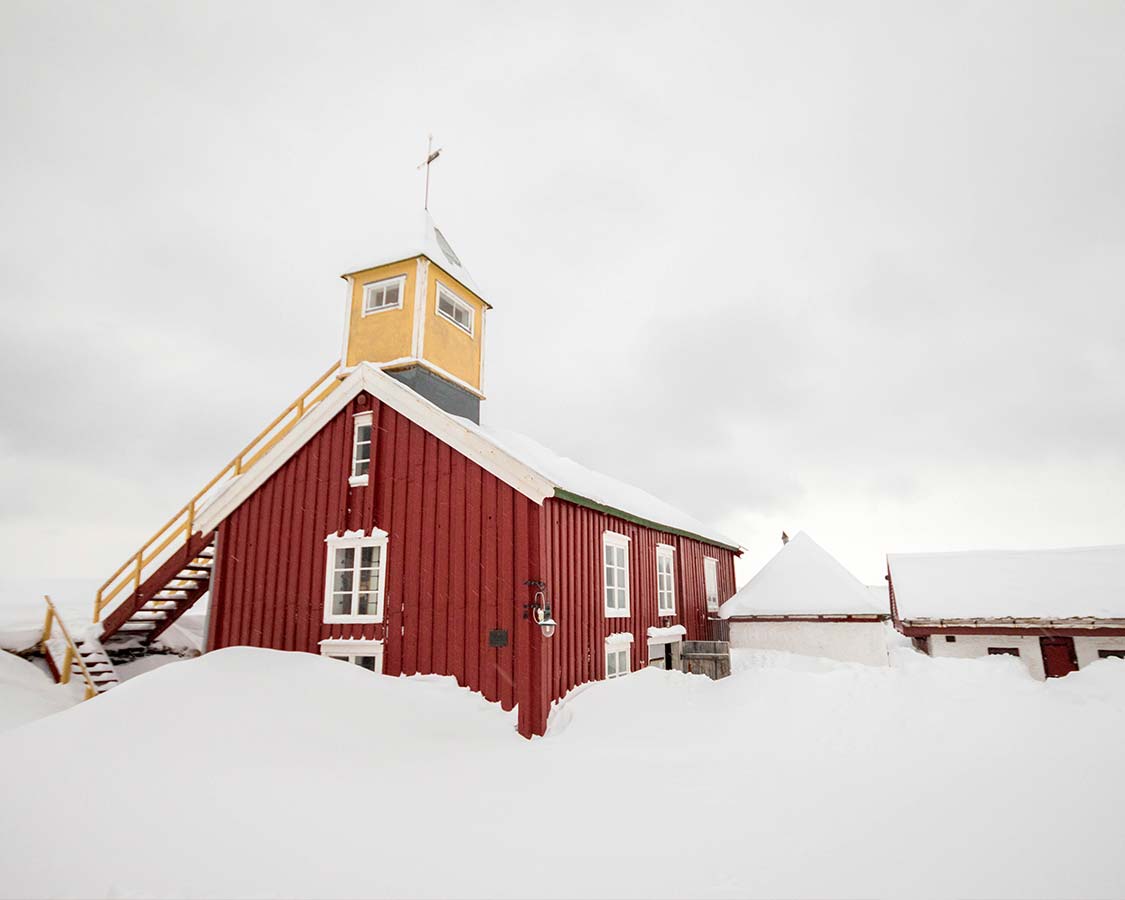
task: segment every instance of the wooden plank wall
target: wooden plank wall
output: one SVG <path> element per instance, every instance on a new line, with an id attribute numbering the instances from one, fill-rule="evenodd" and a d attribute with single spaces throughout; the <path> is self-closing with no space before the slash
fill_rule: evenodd
<path id="1" fill-rule="evenodd" d="M 520 625 L 528 591 L 523 582 L 542 579 L 538 546 L 541 510 L 537 505 L 375 398 L 363 394 L 332 420 L 219 527 L 217 582 L 213 587 L 208 648 L 245 645 L 318 653 L 321 639 L 356 637 L 384 640 L 384 671 L 389 674 L 435 673 L 455 676 L 458 682 L 511 709 L 516 701 L 517 644 L 531 633 Z M 384 624 L 331 626 L 322 622 L 328 534 L 375 527 L 388 531 Z M 372 473 L 367 487 L 349 488 L 353 415 L 373 411 Z M 510 632 L 507 648 L 489 648 L 488 632 L 496 627 Z"/>
<path id="2" fill-rule="evenodd" d="M 632 667 L 635 671 L 647 664 L 647 628 L 683 624 L 689 641 L 709 639 L 703 571 L 704 556 L 718 559 L 720 603 L 735 593 L 734 552 L 642 526 L 553 497 L 544 503 L 548 583 L 558 629 L 548 645 L 548 697 L 558 699 L 583 682 L 604 678 L 604 640 L 610 633 L 632 632 Z M 602 534 L 607 529 L 630 537 L 630 617 L 608 619 L 604 613 Z M 659 542 L 675 546 L 676 617 L 657 616 L 656 546 Z"/>

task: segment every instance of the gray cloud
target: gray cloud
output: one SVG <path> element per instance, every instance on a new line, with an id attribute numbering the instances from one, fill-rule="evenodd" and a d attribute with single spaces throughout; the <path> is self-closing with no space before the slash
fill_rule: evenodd
<path id="1" fill-rule="evenodd" d="M 340 273 L 370 258 L 418 212 L 421 186 L 415 168 L 430 129 L 447 150 L 434 170 L 432 211 L 497 307 L 489 322 L 486 416 L 715 519 L 750 547 L 751 565 L 769 556 L 780 528 L 806 528 L 864 577 L 877 578 L 881 553 L 906 546 L 1125 542 L 1125 176 L 1125 11 L 1112 5 L 778 4 L 588 8 L 338 5 L 329 13 L 301 5 L 8 3 L 1 9 L 0 324 L 0 526 L 9 574 L 32 577 L 64 565 L 74 577 L 107 571 L 333 359 L 342 323 Z M 41 540 L 46 530 L 72 542 L 63 560 Z"/>

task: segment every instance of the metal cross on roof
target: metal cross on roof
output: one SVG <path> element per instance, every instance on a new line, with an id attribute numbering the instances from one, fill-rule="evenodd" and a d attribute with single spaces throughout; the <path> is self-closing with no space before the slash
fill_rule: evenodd
<path id="1" fill-rule="evenodd" d="M 424 162 L 417 167 L 420 171 L 424 166 L 426 171 L 425 188 L 424 209 L 428 211 L 428 198 L 430 171 L 430 164 L 437 159 L 442 151 L 440 147 L 436 152 L 432 147 L 432 134 L 428 135 L 427 156 Z"/>

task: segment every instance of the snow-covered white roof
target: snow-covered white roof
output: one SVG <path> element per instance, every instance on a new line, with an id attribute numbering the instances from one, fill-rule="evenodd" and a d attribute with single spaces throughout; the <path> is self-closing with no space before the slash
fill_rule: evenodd
<path id="1" fill-rule="evenodd" d="M 870 590 L 805 533 L 801 532 L 794 537 L 740 590 L 720 607 L 719 616 L 723 618 L 746 616 L 872 615 L 877 614 L 890 615 L 887 604 L 878 604 L 872 597 Z"/>
<path id="2" fill-rule="evenodd" d="M 482 292 L 460 258 L 427 211 L 424 215 L 422 227 L 412 234 L 401 236 L 388 242 L 389 252 L 380 253 L 376 259 L 354 270 L 350 274 L 422 255 L 436 263 L 463 285 L 483 300 Z"/>
<path id="3" fill-rule="evenodd" d="M 640 520 L 668 531 L 681 533 L 736 550 L 740 545 L 692 516 L 637 488 L 596 472 L 551 451 L 532 440 L 512 432 L 489 429 L 450 414 L 366 361 L 354 367 L 328 396 L 307 411 L 304 417 L 252 469 L 218 486 L 196 516 L 196 527 L 209 532 L 238 506 L 360 392 L 367 391 L 516 490 L 538 503 L 552 496 L 601 507 Z"/>
<path id="4" fill-rule="evenodd" d="M 1125 618 L 1125 544 L 1096 547 L 1024 551 L 974 551 L 887 555 L 899 619 L 1049 618 Z"/>
<path id="5" fill-rule="evenodd" d="M 480 425 L 462 419 L 465 425 L 479 433 L 495 445 L 554 484 L 558 496 L 560 491 L 587 500 L 608 508 L 736 549 L 739 544 L 693 516 L 641 489 L 586 467 L 571 459 L 560 455 L 530 438 L 512 431 Z"/>

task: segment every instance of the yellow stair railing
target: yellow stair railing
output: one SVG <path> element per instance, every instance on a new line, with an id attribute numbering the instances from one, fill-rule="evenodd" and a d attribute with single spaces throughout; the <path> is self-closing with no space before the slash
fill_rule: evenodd
<path id="1" fill-rule="evenodd" d="M 77 660 L 86 685 L 84 699 L 88 700 L 97 695 L 96 685 L 88 668 L 58 611 L 49 596 L 43 595 L 47 606 L 47 610 L 41 644 L 41 651 L 54 662 L 58 669 L 59 683 L 66 684 L 70 682 L 73 664 Z M 48 644 L 53 638 L 54 626 L 57 623 L 65 644 L 64 659 L 60 667 L 49 649 Z"/>
<path id="2" fill-rule="evenodd" d="M 104 609 L 130 584 L 134 592 L 139 589 L 146 569 L 161 557 L 162 553 L 180 537 L 185 544 L 191 538 L 199 502 L 224 478 L 237 476 L 252 468 L 279 441 L 283 438 L 302 417 L 307 410 L 325 398 L 337 385 L 338 362 L 334 362 L 332 366 L 268 425 L 154 534 L 99 587 L 95 600 L 93 622 L 98 622 Z"/>

